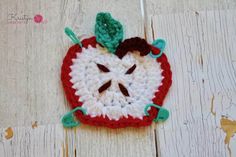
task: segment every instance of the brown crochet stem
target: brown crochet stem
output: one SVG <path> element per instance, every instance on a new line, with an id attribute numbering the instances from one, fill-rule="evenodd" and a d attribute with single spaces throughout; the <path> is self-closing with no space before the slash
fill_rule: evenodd
<path id="1" fill-rule="evenodd" d="M 140 56 L 144 56 L 148 54 L 151 50 L 151 49 L 150 45 L 145 41 L 147 40 L 138 37 L 134 37 L 134 38 L 127 39 L 122 42 L 118 47 L 115 53 L 121 60 L 128 52 L 138 51 L 140 52 Z"/>

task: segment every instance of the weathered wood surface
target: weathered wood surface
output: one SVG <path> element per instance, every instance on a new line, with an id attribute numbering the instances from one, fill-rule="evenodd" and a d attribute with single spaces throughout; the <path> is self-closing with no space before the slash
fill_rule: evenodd
<path id="1" fill-rule="evenodd" d="M 128 0 L 111 1 L 103 0 L 39 1 L 27 0 L 13 1 L 1 0 L 0 5 L 0 104 L 0 156 L 7 157 L 35 157 L 92 156 L 138 156 L 181 157 L 185 156 L 197 157 L 221 157 L 236 156 L 236 136 L 230 138 L 229 144 L 224 142 L 227 131 L 235 129 L 235 122 L 230 122 L 227 126 L 222 119 L 236 120 L 236 26 L 236 2 L 232 0 L 228 1 L 218 1 L 214 0 L 204 1 L 198 1 L 150 0 L 145 3 L 146 30 L 142 20 L 141 4 L 139 0 Z M 155 38 L 164 38 L 167 42 L 166 53 L 172 66 L 173 76 L 173 84 L 164 105 L 171 111 L 171 117 L 167 122 L 149 127 L 138 129 L 133 128 L 113 130 L 86 126 L 82 126 L 75 129 L 64 129 L 60 123 L 60 118 L 68 109 L 60 82 L 60 67 L 62 59 L 71 43 L 63 32 L 64 26 L 70 26 L 79 34 L 92 34 L 95 16 L 98 11 L 109 11 L 124 24 L 126 32 L 126 37 L 137 36 L 144 37 L 146 32 L 147 40 L 151 42 Z M 30 20 L 26 23 L 13 23 L 9 16 L 16 13 L 18 17 L 25 15 L 32 18 L 37 13 L 42 14 L 45 20 L 43 23 L 37 24 Z"/>
<path id="2" fill-rule="evenodd" d="M 157 132 L 159 139 L 159 152 L 161 157 L 178 156 L 224 156 L 228 156 L 228 148 L 224 143 L 225 133 L 222 131 L 220 123 L 222 116 L 226 116 L 230 119 L 236 119 L 236 77 L 235 64 L 236 52 L 234 43 L 236 35 L 235 23 L 236 21 L 236 10 L 222 10 L 216 11 L 210 11 L 188 12 L 164 15 L 150 16 L 150 28 L 153 32 L 154 37 L 160 37 L 164 38 L 171 44 L 166 49 L 173 71 L 173 86 L 166 103 L 171 111 L 171 120 L 159 126 Z M 229 147 L 235 157 L 236 138 L 232 138 Z"/>

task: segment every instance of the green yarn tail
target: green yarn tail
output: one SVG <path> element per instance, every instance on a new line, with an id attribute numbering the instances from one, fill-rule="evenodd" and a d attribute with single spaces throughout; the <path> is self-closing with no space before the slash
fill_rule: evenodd
<path id="1" fill-rule="evenodd" d="M 120 22 L 112 18 L 112 17 L 110 13 L 106 13 L 100 12 L 102 13 L 98 13 L 96 17 L 95 32 L 96 39 L 98 43 L 99 43 L 108 49 L 109 52 L 114 53 L 115 53 L 116 49 L 122 41 L 123 39 L 123 28 Z"/>

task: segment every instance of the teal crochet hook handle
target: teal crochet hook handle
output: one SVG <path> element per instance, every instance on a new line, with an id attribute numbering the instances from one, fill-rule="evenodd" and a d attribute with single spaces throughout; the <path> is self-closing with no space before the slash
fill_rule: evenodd
<path id="1" fill-rule="evenodd" d="M 61 121 L 64 127 L 69 128 L 75 127 L 79 125 L 80 125 L 80 122 L 79 121 L 75 121 L 73 114 L 74 112 L 78 111 L 82 111 L 83 114 L 86 114 L 86 110 L 84 108 L 80 107 L 78 107 L 74 108 L 74 109 L 67 113 L 62 117 Z"/>
<path id="2" fill-rule="evenodd" d="M 162 122 L 168 119 L 169 115 L 169 111 L 166 109 L 159 106 L 155 104 L 147 104 L 144 109 L 145 115 L 148 116 L 149 116 L 149 114 L 147 110 L 148 110 L 148 108 L 152 106 L 159 109 L 159 110 L 157 117 L 152 121 L 157 122 Z"/>
<path id="3" fill-rule="evenodd" d="M 150 51 L 150 56 L 153 58 L 158 58 L 162 56 L 160 55 L 162 55 L 165 48 L 166 44 L 165 40 L 161 39 L 159 39 L 155 40 L 152 44 L 153 46 L 159 49 L 160 49 L 160 53 L 156 55 L 151 52 Z"/>
<path id="4" fill-rule="evenodd" d="M 65 31 L 66 35 L 71 39 L 74 44 L 79 44 L 80 46 L 81 47 L 82 47 L 82 43 L 80 41 L 76 36 L 75 34 L 70 28 L 66 27 L 64 31 Z"/>

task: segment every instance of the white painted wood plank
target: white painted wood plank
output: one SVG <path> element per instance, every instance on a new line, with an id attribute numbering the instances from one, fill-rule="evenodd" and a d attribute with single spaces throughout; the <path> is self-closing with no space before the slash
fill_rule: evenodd
<path id="1" fill-rule="evenodd" d="M 196 13 L 195 11 L 185 11 L 182 13 L 156 15 L 149 16 L 149 38 L 164 38 L 167 42 L 167 46 L 166 53 L 169 58 L 173 73 L 173 84 L 169 95 L 165 102 L 165 106 L 170 110 L 171 114 L 170 119 L 165 123 L 161 125 L 157 128 L 158 146 L 159 156 L 164 157 L 181 157 L 185 156 L 189 157 L 193 157 L 197 156 L 206 157 L 212 156 L 217 157 L 225 157 L 230 155 L 227 145 L 224 144 L 225 133 L 221 128 L 220 121 L 223 116 L 227 116 L 229 119 L 236 120 L 236 73 L 235 68 L 236 48 L 235 44 L 236 34 L 235 23 L 236 25 L 236 9 L 230 10 L 201 11 Z M 231 139 L 229 147 L 231 150 L 231 157 L 235 156 L 236 145 L 235 137 Z"/>
<path id="2" fill-rule="evenodd" d="M 45 125 L 43 126 L 39 126 L 35 128 L 27 127 L 13 127 L 13 137 L 10 139 L 6 139 L 4 134 L 6 128 L 0 130 L 0 156 L 7 157 L 43 157 L 76 157 L 87 156 L 91 157 L 110 156 L 115 157 L 126 156 L 137 157 L 150 156 L 155 156 L 155 152 L 152 151 L 155 149 L 155 144 L 153 143 L 154 135 L 153 129 L 151 127 L 147 128 L 133 129 L 128 128 L 126 129 L 117 129 L 111 130 L 92 127 L 82 126 L 78 128 L 70 129 L 65 129 L 60 125 Z"/>
<path id="3" fill-rule="evenodd" d="M 174 13 L 179 13 L 188 11 L 192 12 L 212 10 L 216 10 L 235 9 L 236 7 L 236 1 L 234 0 L 146 0 L 147 2 L 147 6 L 148 14 L 151 15 L 165 14 Z"/>

